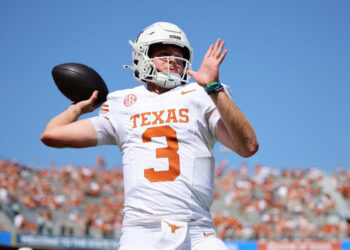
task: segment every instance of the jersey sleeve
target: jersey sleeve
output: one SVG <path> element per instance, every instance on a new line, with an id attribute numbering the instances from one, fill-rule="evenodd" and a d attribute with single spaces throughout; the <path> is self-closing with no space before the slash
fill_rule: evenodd
<path id="1" fill-rule="evenodd" d="M 208 122 L 210 131 L 211 131 L 214 136 L 215 134 L 215 130 L 217 122 L 221 119 L 221 116 L 214 103 L 212 103 L 212 104 L 206 113 L 206 118 Z M 229 95 L 232 100 L 232 94 L 231 90 L 228 85 L 223 84 L 225 92 Z"/>
<path id="2" fill-rule="evenodd" d="M 95 117 L 89 118 L 91 121 L 95 129 L 97 136 L 98 141 L 98 145 L 118 145 L 116 138 L 116 132 L 113 126 L 109 120 L 108 117 L 99 115 Z"/>
<path id="3" fill-rule="evenodd" d="M 91 121 L 95 129 L 97 136 L 98 141 L 98 145 L 118 145 L 117 132 L 116 128 L 113 123 L 110 116 L 111 116 L 111 112 L 110 112 L 113 108 L 113 101 L 110 94 L 107 97 L 107 101 L 103 104 L 99 111 L 99 116 L 94 117 L 90 118 Z"/>

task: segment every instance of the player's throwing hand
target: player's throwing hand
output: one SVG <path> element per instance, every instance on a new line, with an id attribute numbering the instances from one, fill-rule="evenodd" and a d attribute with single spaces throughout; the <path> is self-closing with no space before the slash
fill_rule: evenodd
<path id="1" fill-rule="evenodd" d="M 224 59 L 228 51 L 226 49 L 222 52 L 225 42 L 220 39 L 218 39 L 215 44 L 216 45 L 211 45 L 205 55 L 199 70 L 196 72 L 191 70 L 187 70 L 187 74 L 194 78 L 194 79 L 200 86 L 204 87 L 208 84 L 212 82 L 220 80 L 219 79 L 219 67 L 222 62 Z"/>
<path id="2" fill-rule="evenodd" d="M 73 105 L 76 111 L 80 115 L 91 112 L 98 108 L 101 104 L 94 104 L 94 103 L 98 96 L 98 92 L 97 90 L 93 92 L 93 93 L 88 100 L 81 101 L 75 104 L 71 104 Z"/>

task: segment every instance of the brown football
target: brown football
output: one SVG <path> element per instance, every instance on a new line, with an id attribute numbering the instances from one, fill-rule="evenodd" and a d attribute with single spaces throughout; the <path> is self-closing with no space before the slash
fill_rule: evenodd
<path id="1" fill-rule="evenodd" d="M 104 81 L 101 77 L 95 70 L 90 67 L 83 64 L 77 63 L 66 63 L 55 66 L 52 70 L 52 75 L 56 85 L 63 95 L 75 103 L 80 101 L 89 99 L 92 94 L 94 90 L 99 90 L 98 97 L 95 102 L 95 104 L 100 104 L 106 101 L 106 98 L 109 92 L 107 87 Z"/>

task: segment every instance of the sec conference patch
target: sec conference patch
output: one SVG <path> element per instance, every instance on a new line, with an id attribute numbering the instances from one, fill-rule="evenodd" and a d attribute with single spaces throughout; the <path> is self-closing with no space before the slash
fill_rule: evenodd
<path id="1" fill-rule="evenodd" d="M 124 105 L 128 107 L 133 105 L 137 100 L 137 98 L 134 94 L 131 94 L 127 95 L 124 99 Z"/>

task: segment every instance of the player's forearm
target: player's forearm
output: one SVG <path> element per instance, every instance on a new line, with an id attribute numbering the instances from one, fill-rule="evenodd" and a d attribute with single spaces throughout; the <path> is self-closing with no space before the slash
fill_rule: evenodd
<path id="1" fill-rule="evenodd" d="M 58 115 L 49 122 L 45 130 L 40 138 L 42 142 L 46 145 L 50 147 L 61 148 L 77 148 L 92 147 L 97 145 L 97 135 L 95 129 L 93 125 L 89 119 L 85 119 L 77 121 L 82 112 L 72 105 L 65 111 Z"/>
<path id="2" fill-rule="evenodd" d="M 62 133 L 65 124 L 66 125 L 74 122 L 79 118 L 80 114 L 79 110 L 73 105 L 71 105 L 68 109 L 58 115 L 50 120 L 46 127 L 45 131 L 41 134 L 40 140 L 46 145 L 52 147 L 60 148 L 69 146 L 61 139 L 65 138 L 66 131 Z"/>
<path id="3" fill-rule="evenodd" d="M 225 126 L 232 142 L 232 145 L 235 145 L 237 151 L 241 152 L 241 156 L 248 157 L 254 154 L 258 149 L 259 145 L 253 127 L 236 105 L 227 94 L 225 91 L 220 91 L 220 92 L 212 94 L 210 96 L 219 111 Z"/>
<path id="4" fill-rule="evenodd" d="M 77 120 L 81 114 L 81 111 L 75 105 L 71 105 L 68 109 L 58 115 L 49 121 L 49 122 L 46 127 L 45 131 L 47 131 L 51 129 L 59 126 L 68 124 L 73 122 Z"/>

